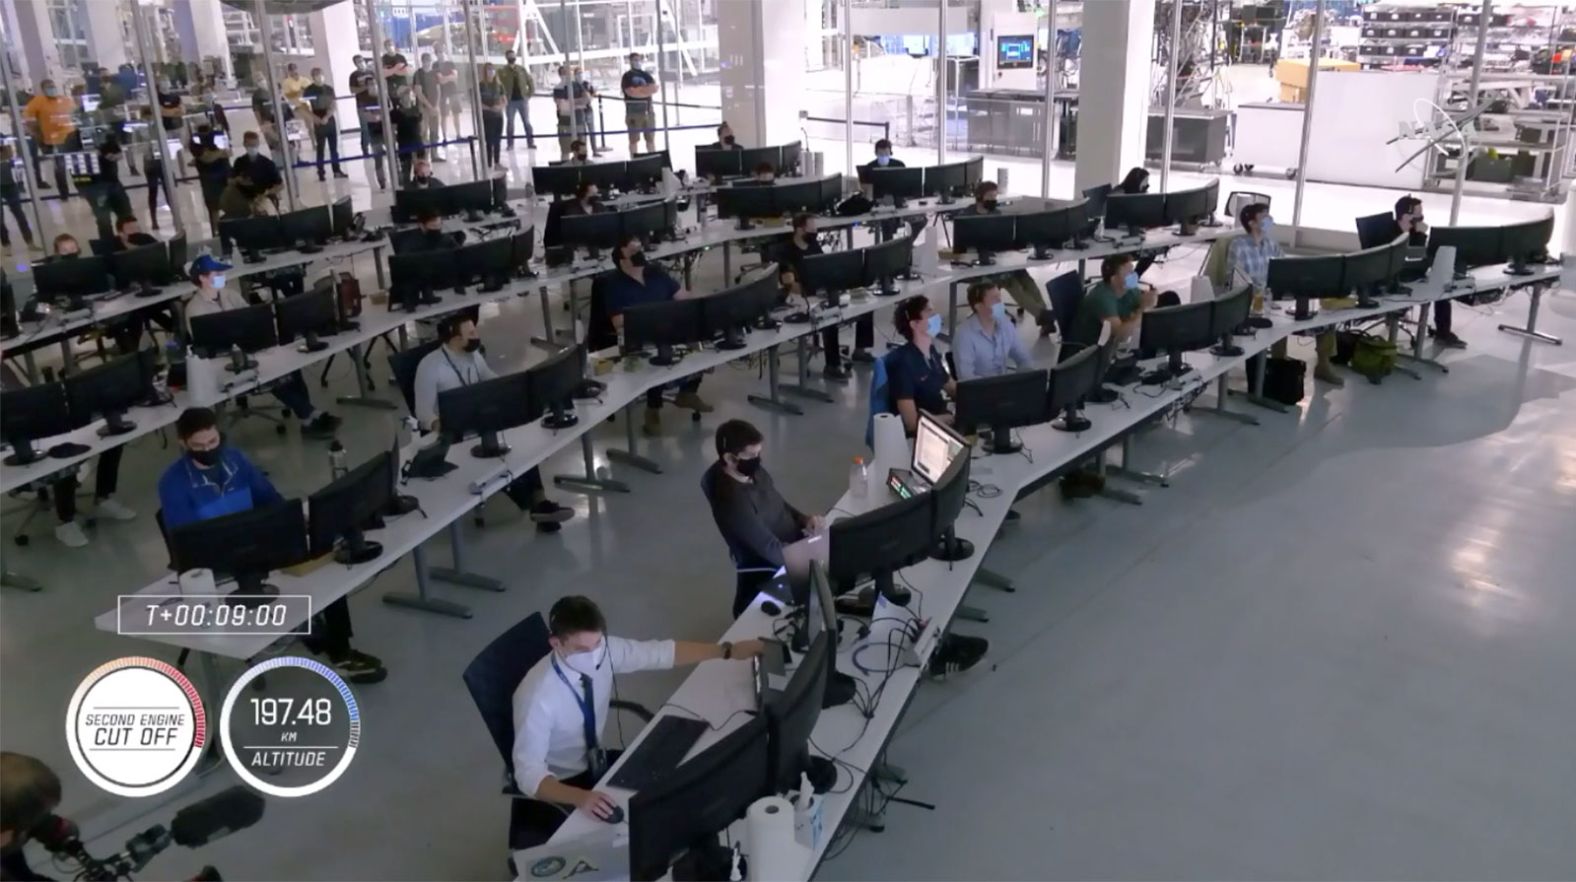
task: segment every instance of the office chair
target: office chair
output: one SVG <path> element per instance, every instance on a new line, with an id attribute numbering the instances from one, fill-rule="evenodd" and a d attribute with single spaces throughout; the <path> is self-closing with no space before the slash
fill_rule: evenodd
<path id="1" fill-rule="evenodd" d="M 514 778 L 512 759 L 515 735 L 513 697 L 516 689 L 531 669 L 551 652 L 547 623 L 542 613 L 533 613 L 490 642 L 464 669 L 462 678 L 499 753 L 503 766 L 502 794 L 511 797 L 510 848 L 515 848 L 516 835 L 521 829 L 521 806 L 530 798 L 521 793 Z M 654 715 L 639 704 L 615 699 L 611 703 L 611 709 L 631 713 L 647 724 Z"/>
<path id="2" fill-rule="evenodd" d="M 1225 205 L 1225 210 L 1229 213 L 1233 226 L 1237 225 L 1241 209 L 1251 204 L 1261 203 L 1267 206 L 1271 205 L 1271 197 L 1265 194 L 1243 191 L 1233 191 L 1228 195 Z"/>
<path id="3" fill-rule="evenodd" d="M 417 370 L 422 359 L 441 345 L 441 341 L 435 339 L 401 351 L 391 352 L 388 358 L 392 381 L 402 395 L 410 415 L 415 417 L 414 396 L 414 386 Z"/>
<path id="4" fill-rule="evenodd" d="M 1387 212 L 1354 219 L 1361 249 L 1366 249 L 1388 244 L 1392 238 L 1390 233 L 1396 222 L 1393 214 Z"/>
<path id="5" fill-rule="evenodd" d="M 1070 271 L 1052 278 L 1045 283 L 1046 290 L 1051 310 L 1064 341 L 1075 342 L 1069 339 L 1075 324 L 1076 314 L 1084 295 L 1084 289 L 1081 277 L 1077 271 Z"/>
<path id="6" fill-rule="evenodd" d="M 53 485 L 59 472 L 10 491 L 8 495 L 26 503 L 3 513 L 4 519 L 9 523 L 16 523 L 15 529 L 11 533 L 11 540 L 17 547 L 27 547 L 31 541 L 30 525 L 40 515 L 52 515 L 54 511 L 53 496 L 55 490 Z M 92 498 L 91 488 L 76 493 L 79 500 L 88 500 Z M 92 526 L 95 520 L 92 516 L 80 516 L 79 522 L 88 526 Z M 31 499 L 26 499 L 20 494 L 30 490 L 34 494 Z M 20 522 L 16 521 L 18 514 L 22 514 Z"/>
<path id="7" fill-rule="evenodd" d="M 1240 228 L 1229 231 L 1212 241 L 1204 259 L 1200 266 L 1198 275 L 1207 278 L 1216 292 L 1228 290 L 1232 287 L 1232 269 L 1230 259 L 1230 250 L 1232 241 L 1245 233 Z"/>

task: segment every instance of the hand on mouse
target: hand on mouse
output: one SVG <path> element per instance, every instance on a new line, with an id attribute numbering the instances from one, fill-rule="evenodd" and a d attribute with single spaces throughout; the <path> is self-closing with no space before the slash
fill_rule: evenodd
<path id="1" fill-rule="evenodd" d="M 595 818 L 605 820 L 611 816 L 617 805 L 613 799 L 604 793 L 588 790 L 583 793 L 578 803 L 578 808 Z"/>

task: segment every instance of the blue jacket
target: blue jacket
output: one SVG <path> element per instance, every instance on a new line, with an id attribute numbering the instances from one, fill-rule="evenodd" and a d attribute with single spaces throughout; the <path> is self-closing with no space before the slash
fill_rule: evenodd
<path id="1" fill-rule="evenodd" d="M 189 456 L 184 455 L 166 469 L 157 484 L 165 529 L 174 529 L 193 522 L 249 510 L 257 506 L 282 502 L 283 498 L 264 474 L 238 450 L 225 446 L 218 465 L 208 469 L 199 468 Z"/>

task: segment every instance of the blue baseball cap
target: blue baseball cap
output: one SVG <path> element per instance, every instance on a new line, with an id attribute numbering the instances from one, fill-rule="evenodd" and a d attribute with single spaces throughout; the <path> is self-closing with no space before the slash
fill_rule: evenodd
<path id="1" fill-rule="evenodd" d="M 209 254 L 205 254 L 198 257 L 191 265 L 189 272 L 190 277 L 195 279 L 200 275 L 215 272 L 220 272 L 232 269 L 231 265 L 219 261 Z"/>

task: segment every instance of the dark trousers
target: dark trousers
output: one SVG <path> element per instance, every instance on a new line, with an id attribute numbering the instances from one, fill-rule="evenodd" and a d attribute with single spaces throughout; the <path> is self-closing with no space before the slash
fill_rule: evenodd
<path id="1" fill-rule="evenodd" d="M 497 164 L 501 162 L 501 143 L 504 125 L 503 116 L 499 113 L 488 111 L 483 111 L 482 116 L 483 120 L 484 136 L 487 164 Z"/>
<path id="2" fill-rule="evenodd" d="M 419 144 L 397 145 L 398 155 L 399 179 L 399 187 L 403 188 L 409 185 L 412 179 L 414 162 L 419 158 L 425 158 L 425 152 L 419 150 Z"/>
<path id="3" fill-rule="evenodd" d="M 124 446 L 116 446 L 105 451 L 99 456 L 95 484 L 95 499 L 103 499 L 114 495 L 118 485 L 118 474 Z M 74 471 L 53 482 L 54 503 L 57 516 L 61 524 L 73 521 L 77 513 L 76 496 L 79 482 Z"/>
<path id="4" fill-rule="evenodd" d="M 81 151 L 82 145 L 80 133 L 73 131 L 61 145 L 38 145 L 38 151 L 35 155 L 35 175 L 38 180 L 42 180 L 42 155 L 54 155 L 54 181 L 59 195 L 63 199 L 68 196 L 66 163 L 62 154 Z"/>
<path id="5" fill-rule="evenodd" d="M 534 467 L 523 475 L 514 480 L 504 488 L 504 492 L 521 511 L 528 512 L 538 499 L 542 498 L 544 493 L 544 487 L 539 469 Z"/>
<path id="6" fill-rule="evenodd" d="M 855 320 L 854 350 L 868 350 L 874 346 L 874 313 L 868 313 Z M 825 365 L 829 368 L 841 367 L 843 361 L 840 349 L 839 337 L 840 327 L 834 326 L 823 330 L 823 347 L 825 351 Z"/>
<path id="7" fill-rule="evenodd" d="M 513 850 L 532 848 L 546 843 L 574 810 L 572 806 L 562 806 L 537 799 L 517 798 L 511 801 L 509 848 Z M 588 771 L 559 782 L 566 785 L 584 789 L 592 789 L 597 782 Z M 619 758 L 621 751 L 609 750 L 605 754 L 609 768 Z"/>
<path id="8" fill-rule="evenodd" d="M 23 209 L 19 193 L 14 190 L 0 198 L 9 210 L 16 223 L 23 241 L 30 247 L 33 243 L 32 231 Z M 2 216 L 0 216 L 0 245 L 9 246 L 11 239 Z"/>
<path id="9" fill-rule="evenodd" d="M 310 392 L 300 372 L 296 371 L 288 378 L 275 385 L 271 390 L 273 396 L 299 419 L 305 421 L 311 419 L 316 411 L 310 397 Z"/>
<path id="10" fill-rule="evenodd" d="M 115 225 L 111 219 L 112 214 L 116 223 L 125 218 L 132 217 L 133 213 L 129 196 L 123 185 L 117 184 L 92 184 L 81 192 L 87 200 L 94 216 L 99 238 L 105 240 L 112 239 L 115 235 Z"/>
<path id="11" fill-rule="evenodd" d="M 1433 303 L 1433 325 L 1436 333 L 1449 333 L 1452 327 L 1453 315 L 1452 300 L 1441 300 Z"/>
<path id="12" fill-rule="evenodd" d="M 384 167 L 384 157 L 386 153 L 383 137 L 381 129 L 374 128 L 365 136 L 370 142 L 370 153 L 375 171 L 375 175 L 380 187 L 386 187 L 386 173 Z"/>
<path id="13" fill-rule="evenodd" d="M 301 640 L 310 652 L 326 654 L 332 661 L 339 661 L 348 654 L 353 631 L 350 613 L 345 598 L 340 598 L 327 606 L 311 620 L 311 634 Z"/>
<path id="14" fill-rule="evenodd" d="M 525 137 L 529 147 L 534 149 L 534 132 L 528 117 L 528 104 L 525 99 L 511 100 L 506 102 L 504 114 L 507 121 L 507 133 L 511 149 L 516 139 L 515 130 L 515 117 L 518 116 L 522 123 Z"/>
<path id="15" fill-rule="evenodd" d="M 747 609 L 756 596 L 760 593 L 761 587 L 772 580 L 774 573 L 763 570 L 746 572 L 742 571 L 736 574 L 736 592 L 731 615 L 736 619 Z"/>
<path id="16" fill-rule="evenodd" d="M 325 179 L 324 165 L 325 151 L 325 145 L 332 158 L 332 167 L 335 174 L 342 174 L 339 159 L 337 121 L 331 117 L 325 124 L 314 125 L 314 141 L 318 176 L 321 181 Z"/>
<path id="17" fill-rule="evenodd" d="M 693 393 L 697 391 L 701 383 L 701 376 L 697 376 L 678 382 L 674 385 L 679 393 Z M 662 391 L 664 387 L 657 387 L 647 391 L 646 406 L 651 409 L 660 409 L 663 403 Z"/>
<path id="18" fill-rule="evenodd" d="M 147 200 L 148 216 L 154 226 L 157 230 L 157 218 L 158 196 L 160 190 L 164 185 L 162 159 L 155 155 L 150 154 L 146 160 L 144 167 L 147 186 Z"/>

